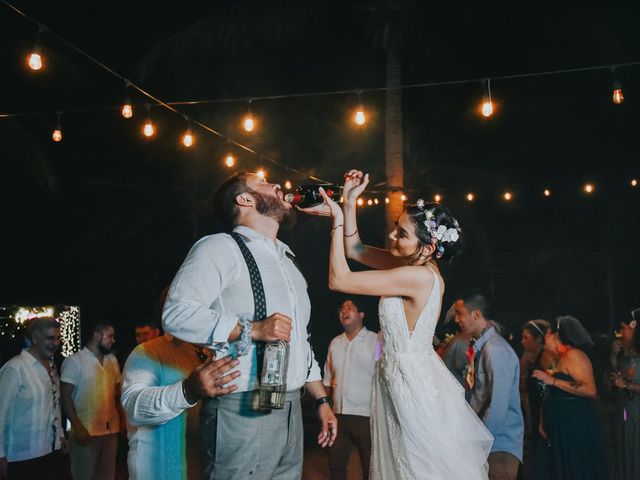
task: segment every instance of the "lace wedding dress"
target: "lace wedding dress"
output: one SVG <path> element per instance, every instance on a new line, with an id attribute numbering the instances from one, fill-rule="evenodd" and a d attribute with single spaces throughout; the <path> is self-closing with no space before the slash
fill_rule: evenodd
<path id="1" fill-rule="evenodd" d="M 379 315 L 384 341 L 381 359 L 377 362 L 372 393 L 371 427 L 372 439 L 371 479 L 380 480 L 428 479 L 433 480 L 471 480 L 488 478 L 487 458 L 494 438 L 464 399 L 464 390 L 433 349 L 432 340 L 441 305 L 440 278 L 434 273 L 435 281 L 429 298 L 415 325 L 414 331 L 409 333 L 401 297 L 382 297 L 379 306 Z"/>

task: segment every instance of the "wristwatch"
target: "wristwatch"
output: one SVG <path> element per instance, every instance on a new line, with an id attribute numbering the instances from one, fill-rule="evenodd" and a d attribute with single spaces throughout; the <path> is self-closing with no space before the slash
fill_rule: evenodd
<path id="1" fill-rule="evenodd" d="M 317 409 L 323 404 L 328 403 L 330 407 L 333 407 L 333 402 L 329 396 L 325 396 L 315 400 L 314 404 L 314 408 Z"/>

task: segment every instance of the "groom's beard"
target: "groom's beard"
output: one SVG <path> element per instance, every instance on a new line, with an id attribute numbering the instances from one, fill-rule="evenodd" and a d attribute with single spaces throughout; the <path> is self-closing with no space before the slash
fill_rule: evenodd
<path id="1" fill-rule="evenodd" d="M 274 196 L 262 194 L 255 191 L 249 192 L 254 196 L 256 203 L 256 211 L 260 214 L 272 218 L 278 222 L 281 228 L 286 229 L 293 227 L 295 225 L 297 218 L 296 211 L 292 208 L 287 208 L 279 198 Z"/>

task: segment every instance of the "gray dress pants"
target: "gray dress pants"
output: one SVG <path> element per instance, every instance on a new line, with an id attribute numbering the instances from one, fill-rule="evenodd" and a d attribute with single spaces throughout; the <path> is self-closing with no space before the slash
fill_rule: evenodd
<path id="1" fill-rule="evenodd" d="M 300 392 L 297 390 L 286 394 L 285 406 L 282 410 L 274 409 L 267 413 L 251 410 L 252 392 L 236 393 L 214 399 L 209 399 L 204 402 L 200 415 L 203 451 L 204 478 L 211 480 L 236 480 L 240 479 L 263 480 L 295 480 L 301 478 L 303 458 L 303 430 L 300 400 Z"/>

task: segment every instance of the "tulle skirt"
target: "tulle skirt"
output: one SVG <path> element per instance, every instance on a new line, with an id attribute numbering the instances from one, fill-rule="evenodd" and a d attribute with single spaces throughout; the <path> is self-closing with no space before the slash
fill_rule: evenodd
<path id="1" fill-rule="evenodd" d="M 373 381 L 371 426 L 372 440 L 371 479 L 378 480 L 423 479 L 439 480 L 458 479 L 471 480 L 488 478 L 488 465 L 487 460 L 494 438 L 465 400 L 464 390 L 434 351 L 425 352 L 390 355 L 384 355 L 377 363 Z"/>

